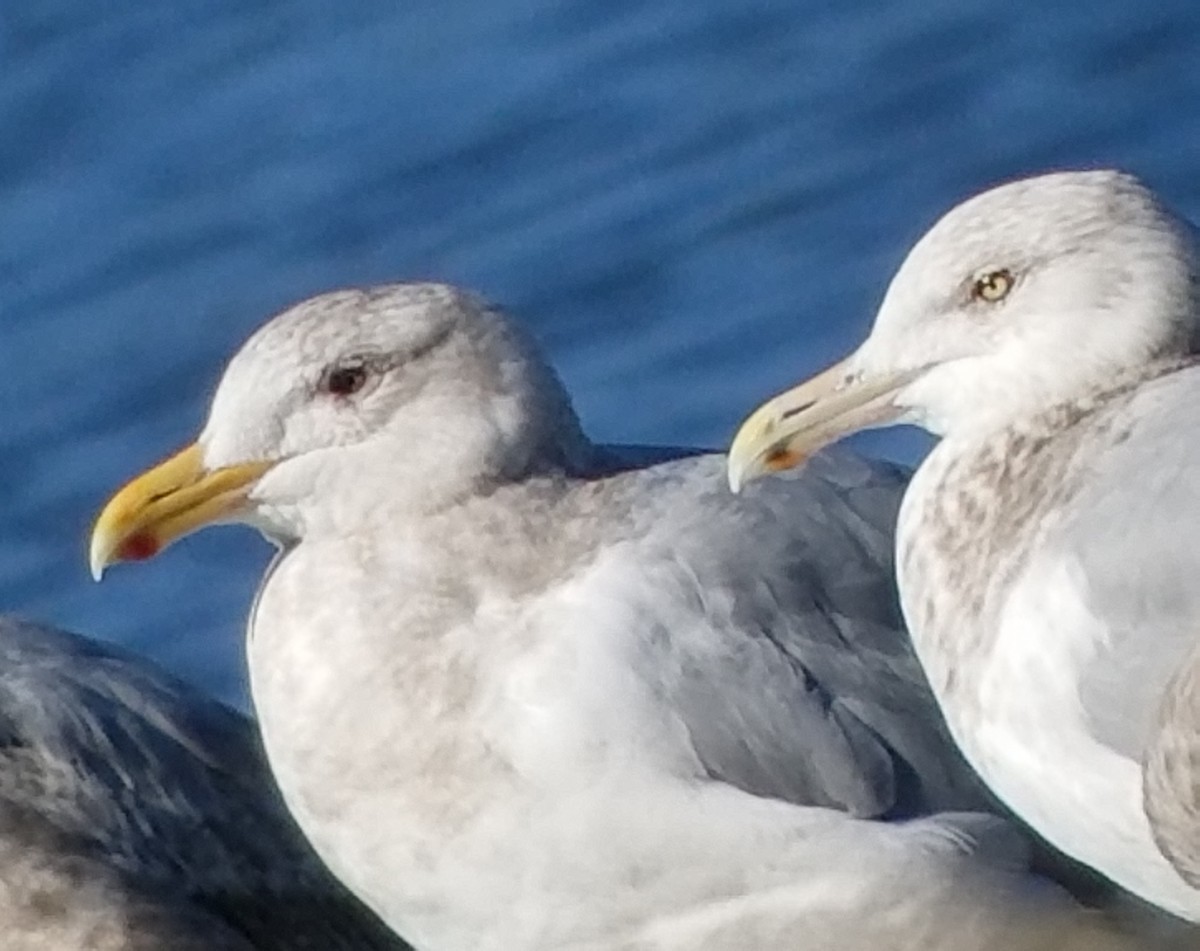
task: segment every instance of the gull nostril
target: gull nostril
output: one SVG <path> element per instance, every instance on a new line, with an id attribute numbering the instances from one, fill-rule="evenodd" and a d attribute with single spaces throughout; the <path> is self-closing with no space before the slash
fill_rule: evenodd
<path id="1" fill-rule="evenodd" d="M 788 419 L 811 408 L 816 402 L 816 400 L 811 400 L 802 405 L 788 409 L 783 412 L 781 416 L 782 419 Z"/>

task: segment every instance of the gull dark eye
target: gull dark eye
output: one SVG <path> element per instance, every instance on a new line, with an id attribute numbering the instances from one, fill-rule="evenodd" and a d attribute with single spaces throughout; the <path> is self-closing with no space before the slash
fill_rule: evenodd
<path id="1" fill-rule="evenodd" d="M 326 372 L 321 382 L 321 389 L 329 394 L 337 396 L 349 396 L 360 391 L 367 379 L 367 369 L 360 363 L 352 363 L 331 367 Z"/>
<path id="2" fill-rule="evenodd" d="M 973 284 L 971 293 L 972 299 L 994 304 L 1006 297 L 1010 292 L 1015 282 L 1013 274 L 1008 269 L 999 269 L 987 273 L 977 279 Z"/>

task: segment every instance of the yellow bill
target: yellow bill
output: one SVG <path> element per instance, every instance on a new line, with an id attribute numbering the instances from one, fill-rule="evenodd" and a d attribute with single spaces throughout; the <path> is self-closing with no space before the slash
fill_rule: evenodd
<path id="1" fill-rule="evenodd" d="M 241 508 L 251 487 L 274 464 L 270 462 L 253 462 L 210 470 L 204 468 L 200 445 L 193 444 L 131 481 L 115 494 L 102 510 L 93 529 L 90 548 L 90 566 L 93 577 L 99 581 L 108 566 L 118 561 L 149 559 L 176 540 L 205 526 L 227 519 Z"/>

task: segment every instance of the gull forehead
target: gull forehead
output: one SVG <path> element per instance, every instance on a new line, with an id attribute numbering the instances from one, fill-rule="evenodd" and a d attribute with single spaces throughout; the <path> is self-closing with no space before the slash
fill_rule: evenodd
<path id="1" fill-rule="evenodd" d="M 432 283 L 397 283 L 371 287 L 335 290 L 301 302 L 280 313 L 263 325 L 231 359 L 213 396 L 208 423 L 200 441 L 217 458 L 234 458 L 280 443 L 297 415 L 311 400 L 324 375 L 340 365 L 368 365 L 377 376 L 413 363 L 420 357 L 451 343 L 447 353 L 423 372 L 437 375 L 448 384 L 454 378 L 486 385 L 510 357 L 527 349 L 519 329 L 509 325 L 485 300 L 448 285 Z M 399 389 L 409 392 L 420 384 L 410 381 Z"/>
<path id="2" fill-rule="evenodd" d="M 1061 240 L 1065 234 L 1083 235 L 1102 232 L 1113 226 L 1125 223 L 1146 224 L 1156 220 L 1165 213 L 1153 192 L 1132 174 L 1114 171 L 1052 173 L 997 185 L 967 199 L 945 213 L 938 222 L 938 229 L 960 239 L 969 239 L 982 225 L 1001 226 L 1012 230 L 1024 240 Z"/>
<path id="3" fill-rule="evenodd" d="M 973 263 L 981 267 L 996 263 L 1023 266 L 1101 245 L 1114 245 L 1136 238 L 1139 246 L 1157 233 L 1168 248 L 1187 238 L 1187 227 L 1165 208 L 1145 185 L 1128 173 L 1107 170 L 1086 172 L 1059 172 L 1011 182 L 975 195 L 945 213 L 912 248 L 896 278 L 929 269 L 935 274 L 947 264 L 977 258 Z M 1149 254 L 1162 250 L 1157 244 Z"/>
<path id="4" fill-rule="evenodd" d="M 1056 325 L 1086 347 L 1094 344 L 1095 318 L 1107 313 L 1120 317 L 1106 332 L 1139 334 L 1152 352 L 1176 347 L 1194 323 L 1197 283 L 1195 277 L 1196 253 L 1192 226 L 1168 210 L 1136 177 L 1117 171 L 1054 173 L 1002 185 L 968 199 L 940 218 L 908 253 L 889 286 L 864 349 L 870 360 L 882 359 L 885 352 L 930 346 L 930 341 L 904 341 L 906 332 L 937 317 L 953 317 L 943 328 L 962 344 L 967 329 L 977 342 L 971 348 L 993 347 L 1025 337 L 1031 342 L 1041 341 Z M 999 277 L 1005 284 L 1005 294 L 994 303 L 979 299 L 979 282 Z M 945 340 L 933 344 L 943 350 Z"/>
<path id="5" fill-rule="evenodd" d="M 447 285 L 434 283 L 397 283 L 371 287 L 336 290 L 303 301 L 280 313 L 254 333 L 230 363 L 229 372 L 235 372 L 242 364 L 259 361 L 268 355 L 273 363 L 272 372 L 279 373 L 278 360 L 282 358 L 298 366 L 321 363 L 351 345 L 368 350 L 393 351 L 421 345 L 432 335 L 443 331 L 470 314 L 487 310 L 487 304 L 472 295 Z"/>

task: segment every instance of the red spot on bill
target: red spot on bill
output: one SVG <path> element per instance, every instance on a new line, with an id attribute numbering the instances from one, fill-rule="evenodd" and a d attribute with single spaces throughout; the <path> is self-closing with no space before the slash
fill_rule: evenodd
<path id="1" fill-rule="evenodd" d="M 800 453 L 784 448 L 774 449 L 766 458 L 764 463 L 770 471 L 778 472 L 793 468 L 798 465 L 804 458 Z"/>
<path id="2" fill-rule="evenodd" d="M 122 543 L 117 554 L 119 559 L 130 561 L 139 561 L 149 559 L 158 553 L 160 546 L 153 536 L 143 532 L 134 534 Z"/>

